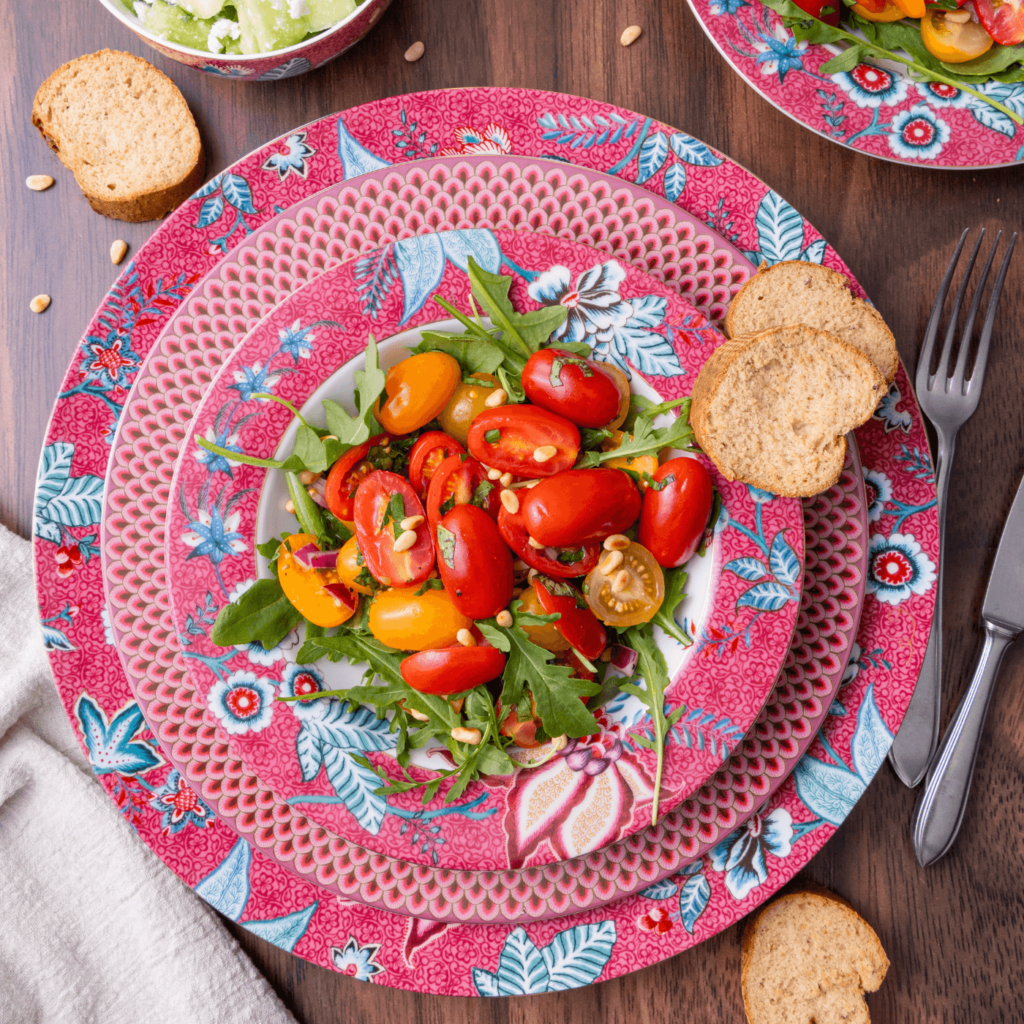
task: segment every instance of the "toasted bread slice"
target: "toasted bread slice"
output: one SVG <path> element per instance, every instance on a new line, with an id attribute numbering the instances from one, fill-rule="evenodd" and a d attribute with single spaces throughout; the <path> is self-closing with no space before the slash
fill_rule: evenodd
<path id="1" fill-rule="evenodd" d="M 883 376 L 864 353 L 831 334 L 801 325 L 773 329 L 728 341 L 713 353 L 699 373 L 693 390 L 690 418 L 698 443 L 727 479 L 736 479 L 783 496 L 808 497 L 824 491 L 838 479 L 845 459 L 846 434 L 869 419 L 887 388 Z"/>
<path id="2" fill-rule="evenodd" d="M 182 94 L 171 80 L 145 61 L 128 53 L 105 50 L 70 61 L 52 73 L 36 92 L 31 119 L 47 143 L 72 172 L 94 211 L 116 219 L 135 222 L 157 219 L 171 211 L 192 194 L 202 182 L 205 161 L 198 130 Z"/>
<path id="3" fill-rule="evenodd" d="M 743 936 L 741 958 L 741 984 L 745 1011 L 749 1024 L 871 1024 L 864 993 L 878 990 L 890 964 L 876 933 L 846 901 L 827 891 L 815 892 L 798 892 L 775 898 L 750 919 Z"/>
<path id="4" fill-rule="evenodd" d="M 847 277 L 817 264 L 801 261 L 785 261 L 762 269 L 742 287 L 730 304 L 724 323 L 724 331 L 729 338 L 752 334 L 774 327 L 802 324 L 827 331 L 866 353 L 890 384 L 895 377 L 898 366 L 898 356 L 894 337 L 879 313 L 865 301 L 852 295 Z"/>

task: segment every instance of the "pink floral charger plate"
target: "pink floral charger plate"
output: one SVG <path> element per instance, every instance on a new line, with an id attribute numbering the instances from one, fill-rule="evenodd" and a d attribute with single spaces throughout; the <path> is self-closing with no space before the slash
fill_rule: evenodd
<path id="1" fill-rule="evenodd" d="M 944 83 L 915 80 L 898 64 L 863 61 L 849 71 L 823 75 L 819 68 L 839 52 L 839 48 L 797 41 L 780 16 L 757 0 L 689 0 L 691 9 L 711 41 L 738 74 L 768 102 L 799 123 L 827 139 L 878 158 L 920 166 L 977 169 L 1015 164 L 1024 160 L 1024 129 L 1003 113 L 969 93 Z M 986 82 L 975 88 L 1024 117 L 1024 83 Z M 649 143 L 648 158 L 652 164 L 663 158 L 660 144 Z"/>
<path id="2" fill-rule="evenodd" d="M 572 296 L 572 328 L 633 376 L 634 389 L 647 383 L 651 400 L 666 401 L 688 394 L 703 363 L 724 337 L 676 293 L 631 266 L 573 241 L 524 231 L 479 229 L 420 234 L 332 269 L 287 298 L 236 347 L 196 412 L 181 451 L 168 503 L 166 559 L 175 624 L 192 679 L 219 723 L 218 738 L 280 801 L 274 808 L 273 843 L 251 836 L 271 858 L 283 843 L 291 854 L 291 821 L 309 819 L 325 830 L 310 850 L 309 863 L 337 837 L 387 856 L 432 868 L 435 880 L 454 871 L 493 872 L 579 858 L 649 826 L 657 755 L 636 742 L 636 734 L 651 740 L 651 722 L 639 702 L 622 694 L 604 704 L 600 732 L 570 745 L 557 757 L 547 744 L 535 756 L 521 750 L 517 775 L 476 781 L 455 804 L 446 804 L 443 790 L 424 809 L 418 792 L 382 798 L 379 777 L 347 756 L 358 751 L 393 776 L 402 777 L 392 754 L 395 737 L 373 711 L 334 700 L 281 706 L 274 698 L 359 684 L 366 666 L 296 665 L 285 652 L 256 650 L 256 662 L 275 661 L 271 669 L 253 666 L 249 649 L 217 648 L 199 620 L 251 585 L 259 573 L 254 545 L 295 526 L 280 510 L 286 498 L 279 475 L 213 455 L 195 442 L 201 436 L 260 458 L 275 457 L 294 418 L 286 408 L 255 395 L 269 391 L 290 401 L 314 422 L 321 418 L 320 395 L 350 405 L 352 382 L 338 379 L 343 365 L 351 373 L 371 334 L 380 346 L 382 366 L 395 365 L 419 340 L 417 329 L 450 321 L 433 296 L 460 305 L 470 289 L 466 262 L 471 255 L 486 270 L 511 277 L 511 299 L 520 310 L 536 309 Z M 742 619 L 746 641 L 716 658 L 704 658 L 657 630 L 672 682 L 665 696 L 692 721 L 709 716 L 745 734 L 765 704 L 788 653 L 799 606 L 804 532 L 800 501 L 759 494 L 724 478 L 707 462 L 725 508 L 725 524 L 704 557 L 691 561 L 688 599 L 678 612 L 690 632 L 708 632 Z M 716 773 L 728 754 L 728 746 L 668 743 L 661 801 L 665 814 Z M 347 869 L 338 857 L 319 863 L 314 877 L 336 892 L 358 899 L 361 891 L 338 883 Z M 385 294 L 367 289 L 386 259 L 394 259 L 395 274 Z M 413 841 L 408 823 L 420 816 L 436 821 L 431 842 Z M 420 779 L 450 766 L 446 755 L 413 760 Z M 182 766 L 190 782 L 207 775 L 212 764 Z M 775 579 L 762 579 L 764 551 L 769 551 Z M 302 871 L 292 854 L 281 862 Z M 757 562 L 758 583 L 746 569 Z M 285 646 L 294 651 L 299 631 Z"/>
<path id="3" fill-rule="evenodd" d="M 361 252 L 362 278 L 373 281 L 390 251 L 417 231 L 428 233 L 421 244 L 445 247 L 430 228 L 532 227 L 539 232 L 574 235 L 667 281 L 700 308 L 722 315 L 729 297 L 752 271 L 743 256 L 679 207 L 617 179 L 552 161 L 471 155 L 384 167 L 318 193 L 258 228 L 214 267 L 172 317 L 137 375 L 119 425 L 103 526 L 106 579 L 113 634 L 123 653 L 128 680 L 163 747 L 201 764 L 211 759 L 211 746 L 181 715 L 195 696 L 180 652 L 169 664 L 163 651 L 180 646 L 168 613 L 163 566 L 164 506 L 147 501 L 150 492 L 163 494 L 164 472 L 177 461 L 184 440 L 178 425 L 190 419 L 200 389 L 179 390 L 183 368 L 202 390 L 210 381 L 203 368 L 241 341 L 245 328 L 297 286 Z M 656 827 L 584 856 L 536 869 L 508 869 L 495 876 L 443 870 L 439 879 L 419 865 L 415 885 L 408 881 L 409 866 L 378 854 L 352 848 L 361 861 L 341 880 L 365 902 L 440 920 L 531 920 L 585 910 L 639 890 L 684 866 L 743 823 L 777 786 L 811 741 L 843 671 L 842 657 L 856 631 L 864 580 L 864 483 L 855 462 L 837 486 L 820 499 L 819 515 L 805 504 L 807 564 L 801 601 L 799 639 L 790 652 L 777 700 L 740 744 L 729 719 L 693 710 L 672 738 L 679 743 L 724 753 L 743 750 Z M 606 728 L 597 742 L 566 760 L 581 771 L 573 778 L 553 763 L 562 790 L 585 782 L 585 797 L 625 785 L 617 766 L 618 736 Z M 736 621 L 701 635 L 701 657 L 719 657 L 742 639 Z M 560 831 L 573 822 L 574 810 L 542 784 Z M 220 783 L 202 775 L 189 779 L 204 796 L 221 800 Z M 249 792 L 238 818 L 255 835 L 254 793 Z M 410 834 L 430 849 L 443 824 L 434 820 L 426 833 L 414 827 Z M 165 611 L 161 616 L 143 616 L 138 591 Z M 288 342 L 300 348 L 307 336 L 300 325 Z M 293 854 L 310 871 L 309 845 Z M 249 652 L 254 665 L 267 662 L 267 652 Z M 197 607 L 192 628 L 202 629 Z M 770 548 L 764 541 L 765 576 Z"/>
<path id="4" fill-rule="evenodd" d="M 880 766 L 913 691 L 931 620 L 937 536 L 932 469 L 922 422 L 903 370 L 873 421 L 858 432 L 869 501 L 870 539 L 864 612 L 838 697 L 829 704 L 821 735 L 762 809 L 688 868 L 635 896 L 565 921 L 479 926 L 425 922 L 332 898 L 256 853 L 225 827 L 160 755 L 122 670 L 105 618 L 96 537 L 109 444 L 131 382 L 169 316 L 234 240 L 310 192 L 342 178 L 440 149 L 479 146 L 536 157 L 553 153 L 641 184 L 655 196 L 668 196 L 760 262 L 804 256 L 847 273 L 839 257 L 787 202 L 743 169 L 684 134 L 636 114 L 595 101 L 527 90 L 467 89 L 388 98 L 321 120 L 242 159 L 168 220 L 127 269 L 90 325 L 55 406 L 40 467 L 35 526 L 39 602 L 58 689 L 97 775 L 152 849 L 207 900 L 254 932 L 313 962 L 391 986 L 447 994 L 510 994 L 575 987 L 638 969 L 694 945 L 742 917 L 793 876 L 835 831 Z M 822 667 L 849 654 L 823 619 L 819 636 L 800 653 L 803 690 L 785 682 L 745 744 L 787 717 L 787 709 L 830 691 Z M 164 363 L 166 402 L 147 420 L 147 430 L 183 436 L 178 400 L 190 401 L 209 341 L 192 352 L 151 355 Z M 656 175 L 647 178 L 637 163 L 636 133 L 653 130 L 680 140 Z M 170 465 L 133 489 L 133 517 L 158 504 L 153 488 L 169 485 Z M 138 563 L 160 553 L 160 531 L 135 536 Z M 164 708 L 203 741 L 203 719 L 175 709 L 167 693 Z M 831 514 L 827 497 L 804 505 L 807 522 Z M 246 319 L 223 302 L 215 312 L 216 323 Z M 140 618 L 159 619 L 162 609 L 136 601 Z M 714 800 L 702 809 L 714 819 Z"/>

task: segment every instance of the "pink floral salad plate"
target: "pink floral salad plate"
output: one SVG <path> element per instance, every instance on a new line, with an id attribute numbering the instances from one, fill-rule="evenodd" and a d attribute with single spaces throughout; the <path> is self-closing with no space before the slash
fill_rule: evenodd
<path id="1" fill-rule="evenodd" d="M 622 975 L 684 950 L 738 921 L 794 876 L 837 830 L 878 770 L 912 695 L 931 623 L 938 538 L 932 468 L 923 423 L 903 369 L 876 414 L 857 434 L 867 493 L 868 536 L 858 533 L 852 473 L 829 493 L 804 503 L 807 557 L 797 634 L 783 677 L 762 714 L 712 782 L 648 834 L 627 837 L 617 855 L 622 873 L 639 871 L 652 841 L 672 850 L 671 818 L 693 812 L 694 828 L 675 845 L 716 837 L 700 858 L 621 900 L 565 918 L 482 925 L 421 919 L 326 894 L 239 839 L 163 754 L 159 743 L 212 745 L 217 723 L 191 704 L 170 618 L 164 564 L 164 515 L 173 465 L 189 419 L 228 349 L 216 339 L 233 328 L 241 336 L 275 305 L 261 305 L 260 296 L 286 252 L 256 255 L 210 299 L 198 331 L 155 342 L 175 312 L 226 251 L 298 200 L 335 182 L 450 149 L 489 149 L 495 163 L 571 157 L 593 181 L 608 174 L 651 203 L 615 243 L 597 239 L 609 256 L 646 259 L 656 275 L 665 231 L 674 223 L 704 224 L 754 263 L 804 257 L 850 274 L 834 250 L 782 197 L 733 162 L 682 132 L 621 108 L 581 98 L 517 89 L 462 89 L 391 97 L 327 117 L 269 143 L 224 171 L 164 223 L 124 272 L 86 330 L 54 409 L 40 466 L 35 519 L 37 585 L 43 627 L 59 693 L 98 778 L 146 843 L 188 884 L 230 919 L 311 962 L 381 985 L 452 995 L 499 995 L 567 989 Z M 555 232 L 601 233 L 603 195 L 588 188 L 571 215 L 554 208 Z M 122 523 L 104 522 L 110 607 L 129 629 L 117 636 L 106 606 L 97 539 L 107 464 Z M 682 291 L 697 286 L 720 303 L 739 287 L 696 254 Z M 866 591 L 855 643 L 845 613 L 856 569 L 859 543 L 867 546 Z M 666 159 L 652 174 L 637 161 L 643 144 L 655 136 L 670 144 Z M 231 765 L 223 776 L 250 813 L 258 809 L 250 783 Z M 311 219 L 290 243 L 303 261 L 317 229 Z M 588 856 L 571 867 L 590 888 L 602 883 Z M 133 421 L 110 452 L 122 416 Z M 452 226 L 478 227 L 452 210 Z M 538 890 L 556 887 L 536 868 Z"/>
<path id="2" fill-rule="evenodd" d="M 689 0 L 693 13 L 716 48 L 740 76 L 767 101 L 794 120 L 823 137 L 857 151 L 889 161 L 929 167 L 977 169 L 1015 164 L 1024 160 L 1024 129 L 1010 115 L 955 85 L 912 77 L 907 68 L 891 60 L 863 60 L 847 70 L 823 73 L 820 67 L 841 52 L 841 47 L 798 41 L 779 15 L 759 0 Z M 1024 118 L 1024 82 L 1003 83 L 993 79 L 972 87 Z"/>
<path id="3" fill-rule="evenodd" d="M 196 436 L 259 458 L 284 458 L 293 446 L 296 421 L 287 409 L 258 395 L 287 398 L 317 425 L 325 397 L 350 406 L 367 339 L 376 337 L 382 368 L 401 362 L 421 340 L 421 328 L 460 330 L 433 298 L 440 295 L 458 309 L 470 291 L 466 262 L 471 255 L 484 270 L 511 276 L 511 301 L 521 313 L 566 299 L 574 304 L 565 326 L 631 375 L 633 391 L 655 402 L 686 396 L 707 356 L 726 339 L 679 295 L 628 264 L 570 240 L 529 233 L 479 228 L 418 235 L 330 270 L 283 301 L 234 351 L 196 410 L 167 503 L 166 557 L 174 620 L 190 676 L 218 723 L 217 737 L 276 800 L 272 830 L 250 835 L 267 854 L 300 871 L 292 849 L 291 819 L 322 827 L 309 855 L 309 865 L 339 837 L 378 853 L 449 871 L 500 871 L 581 857 L 649 826 L 658 755 L 635 739 L 654 740 L 651 720 L 640 700 L 617 689 L 611 669 L 597 735 L 571 741 L 560 753 L 545 743 L 534 752 L 508 748 L 522 767 L 512 776 L 484 776 L 452 803 L 444 786 L 424 808 L 419 791 L 381 797 L 379 777 L 349 755 L 363 755 L 393 778 L 403 778 L 393 755 L 396 734 L 371 709 L 334 699 L 281 705 L 275 698 L 360 685 L 366 664 L 295 664 L 299 630 L 274 651 L 216 647 L 203 621 L 248 588 L 260 573 L 254 544 L 299 529 L 284 508 L 289 496 L 282 472 L 236 463 L 196 445 Z M 689 562 L 686 598 L 675 611 L 688 646 L 655 627 L 671 681 L 665 700 L 691 722 L 709 720 L 744 734 L 760 713 L 787 656 L 799 606 L 804 534 L 801 505 L 727 481 L 708 463 L 722 503 L 722 527 L 704 555 Z M 728 744 L 667 743 L 660 802 L 669 812 L 716 772 L 728 755 Z M 715 657 L 697 657 L 693 638 L 714 630 L 743 634 L 743 641 Z M 311 874 L 324 884 L 357 900 L 360 893 L 337 880 L 347 872 L 344 858 L 324 858 Z M 423 780 L 451 766 L 450 755 L 426 748 L 414 754 L 412 773 Z M 407 824 L 425 815 L 436 823 L 425 835 Z M 209 766 L 182 765 L 191 780 Z"/>

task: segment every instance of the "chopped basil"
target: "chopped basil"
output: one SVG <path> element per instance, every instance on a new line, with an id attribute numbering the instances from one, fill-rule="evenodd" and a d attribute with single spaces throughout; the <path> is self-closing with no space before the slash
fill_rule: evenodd
<path id="1" fill-rule="evenodd" d="M 439 524 L 437 530 L 439 552 L 444 562 L 450 569 L 454 569 L 454 563 L 456 539 L 454 534 Z"/>
<path id="2" fill-rule="evenodd" d="M 484 435 L 485 442 L 492 445 L 496 444 L 500 438 L 500 429 L 494 428 L 487 431 Z"/>

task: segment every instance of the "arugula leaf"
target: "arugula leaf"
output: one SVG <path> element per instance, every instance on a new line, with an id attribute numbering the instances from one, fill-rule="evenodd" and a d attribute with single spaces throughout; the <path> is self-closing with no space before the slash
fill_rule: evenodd
<path id="1" fill-rule="evenodd" d="M 500 367 L 495 373 L 498 378 L 501 385 L 508 395 L 508 404 L 519 404 L 525 402 L 525 391 L 521 382 L 521 376 L 518 374 L 513 374 L 504 367 Z"/>
<path id="2" fill-rule="evenodd" d="M 334 636 L 307 638 L 300 649 L 298 661 L 305 664 L 325 656 L 334 663 L 346 657 L 354 665 L 365 663 L 385 682 L 402 690 L 410 689 L 402 678 L 400 666 L 405 654 L 385 645 L 371 636 L 363 635 L 346 630 Z M 386 688 L 371 687 L 374 692 L 387 693 Z M 370 703 L 360 698 L 353 698 L 365 703 Z"/>
<path id="3" fill-rule="evenodd" d="M 440 332 L 423 331 L 419 345 L 409 351 L 414 355 L 432 351 L 439 351 L 449 355 L 458 360 L 465 373 L 494 373 L 503 363 L 505 356 L 496 346 L 474 336 L 462 335 L 451 335 Z"/>
<path id="4" fill-rule="evenodd" d="M 558 340 L 550 343 L 550 347 L 556 348 L 559 350 L 570 352 L 583 358 L 588 358 L 592 354 L 592 350 L 591 346 L 583 342 L 569 342 Z"/>
<path id="5" fill-rule="evenodd" d="M 261 643 L 266 650 L 274 648 L 301 621 L 302 616 L 286 598 L 279 582 L 275 579 L 260 579 L 237 600 L 221 609 L 210 633 L 211 642 L 223 647 L 239 646 L 255 642 Z"/>
<path id="6" fill-rule="evenodd" d="M 966 77 L 987 78 L 1006 70 L 1015 64 L 1024 62 L 1024 44 L 1009 46 L 995 44 L 983 55 L 966 62 L 954 65 L 942 63 L 943 68 L 953 74 Z"/>
<path id="7" fill-rule="evenodd" d="M 341 444 L 351 447 L 362 443 L 379 431 L 373 412 L 375 403 L 385 389 L 385 375 L 379 366 L 378 350 L 374 337 L 369 335 L 365 358 L 366 368 L 355 372 L 355 403 L 359 412 L 356 417 L 352 417 L 338 404 L 328 399 L 323 402 L 328 428 Z"/>
<path id="8" fill-rule="evenodd" d="M 660 626 L 664 631 L 685 647 L 692 645 L 693 641 L 677 623 L 674 617 L 674 612 L 685 596 L 685 586 L 688 574 L 684 567 L 664 570 L 665 590 L 665 596 L 662 604 L 652 619 L 652 624 Z"/>
<path id="9" fill-rule="evenodd" d="M 694 435 L 689 423 L 689 407 L 690 399 L 686 398 L 644 410 L 636 416 L 632 435 L 626 435 L 619 447 L 608 451 L 585 451 L 577 461 L 576 468 L 593 468 L 608 460 L 621 457 L 632 458 L 642 455 L 657 454 L 662 448 L 673 448 L 685 450 L 691 447 Z M 664 411 L 666 407 L 680 406 L 680 414 L 668 427 L 655 429 L 652 422 L 654 417 Z"/>

